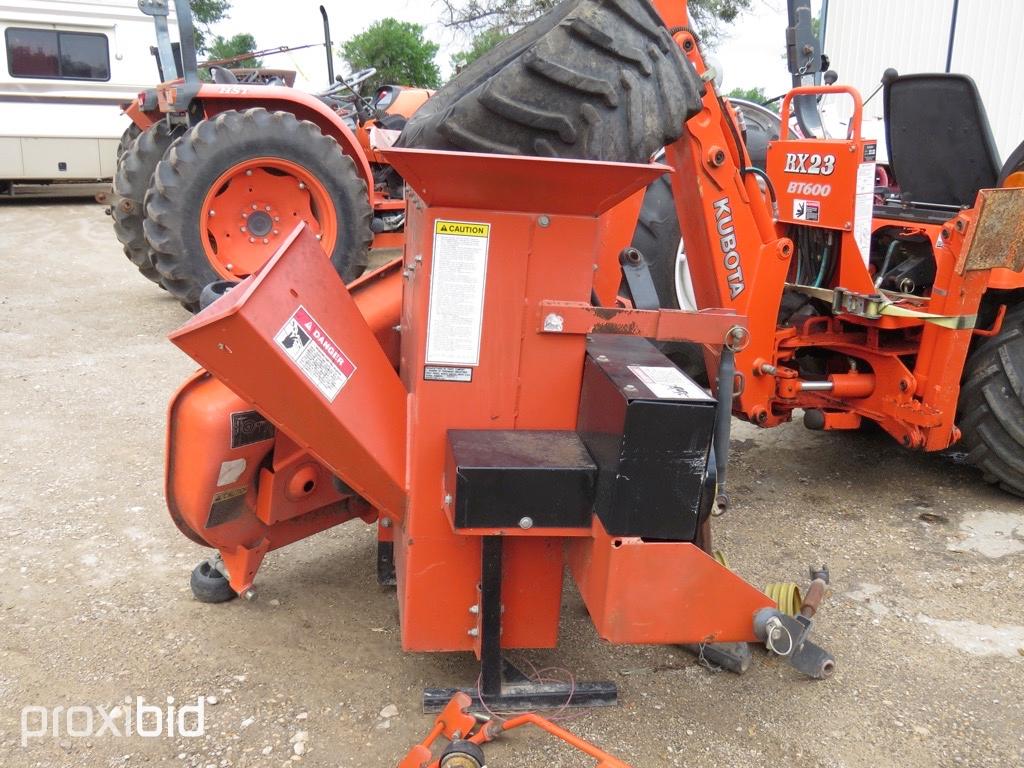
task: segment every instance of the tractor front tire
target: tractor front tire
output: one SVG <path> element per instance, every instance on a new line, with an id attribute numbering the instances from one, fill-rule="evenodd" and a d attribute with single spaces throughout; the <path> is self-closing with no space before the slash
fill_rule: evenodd
<path id="1" fill-rule="evenodd" d="M 702 83 L 648 0 L 570 0 L 559 5 L 468 66 L 419 110 L 409 121 L 398 143 L 403 146 L 500 154 L 647 163 L 654 151 L 681 136 L 684 122 L 701 108 Z"/>
<path id="2" fill-rule="evenodd" d="M 984 479 L 1015 495 L 1024 496 L 1024 303 L 1008 309 L 999 333 L 981 342 L 969 353 L 959 400 L 959 426 L 962 432 L 962 444 L 967 453 L 968 461 L 983 471 Z"/>
<path id="3" fill-rule="evenodd" d="M 240 280 L 262 267 L 301 220 L 319 237 L 338 274 L 347 282 L 362 274 L 368 260 L 372 214 L 365 180 L 360 176 L 352 159 L 343 153 L 334 139 L 323 134 L 314 123 L 297 119 L 293 114 L 255 108 L 244 111 L 227 111 L 196 124 L 177 140 L 157 167 L 145 204 L 145 235 L 154 250 L 154 263 L 166 288 L 190 312 L 198 311 L 203 287 L 217 280 Z"/>
<path id="4" fill-rule="evenodd" d="M 126 256 L 144 277 L 156 283 L 160 284 L 160 275 L 153 263 L 153 252 L 144 234 L 144 200 L 151 183 L 157 165 L 182 129 L 170 127 L 166 121 L 160 121 L 148 129 L 138 134 L 119 157 L 112 189 L 122 200 L 111 208 L 115 235 L 122 244 Z M 127 130 L 121 142 L 129 135 Z"/>

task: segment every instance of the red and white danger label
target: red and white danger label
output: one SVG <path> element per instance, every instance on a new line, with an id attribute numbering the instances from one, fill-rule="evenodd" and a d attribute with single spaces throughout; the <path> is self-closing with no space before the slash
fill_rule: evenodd
<path id="1" fill-rule="evenodd" d="M 276 335 L 275 342 L 327 399 L 332 402 L 356 370 L 356 366 L 334 342 L 301 305 L 292 315 Z"/>

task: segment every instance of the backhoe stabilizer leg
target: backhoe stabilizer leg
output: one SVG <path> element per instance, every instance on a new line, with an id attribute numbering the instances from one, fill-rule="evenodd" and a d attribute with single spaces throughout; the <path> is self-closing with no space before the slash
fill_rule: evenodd
<path id="1" fill-rule="evenodd" d="M 796 670 L 809 677 L 816 679 L 826 679 L 833 674 L 835 667 L 835 659 L 830 653 L 808 639 L 812 628 L 812 620 L 802 616 L 789 616 L 774 608 L 763 608 L 754 615 L 754 632 L 769 651 L 783 658 Z"/>

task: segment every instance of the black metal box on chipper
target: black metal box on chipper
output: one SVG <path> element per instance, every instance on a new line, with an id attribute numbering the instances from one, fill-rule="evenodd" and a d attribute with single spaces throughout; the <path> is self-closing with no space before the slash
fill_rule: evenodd
<path id="1" fill-rule="evenodd" d="M 716 401 L 649 342 L 641 338 L 595 335 L 588 343 L 577 430 L 599 468 L 595 512 L 610 535 L 693 542 L 714 498 L 714 468 L 711 457 Z"/>
<path id="2" fill-rule="evenodd" d="M 572 431 L 506 430 L 449 430 L 445 482 L 446 492 L 454 492 L 452 521 L 455 528 L 590 528 L 597 468 L 576 433 Z"/>

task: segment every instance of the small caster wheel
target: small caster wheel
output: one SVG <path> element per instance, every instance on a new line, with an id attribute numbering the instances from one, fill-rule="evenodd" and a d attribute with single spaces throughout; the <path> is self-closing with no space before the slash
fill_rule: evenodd
<path id="1" fill-rule="evenodd" d="M 221 571 L 216 568 L 211 560 L 205 560 L 193 569 L 190 580 L 191 591 L 198 601 L 206 603 L 221 603 L 234 599 L 237 595 L 232 589 L 227 579 Z"/>
<path id="2" fill-rule="evenodd" d="M 221 280 L 209 283 L 203 289 L 200 295 L 199 304 L 200 310 L 204 310 L 235 286 L 237 282 Z"/>
<path id="3" fill-rule="evenodd" d="M 475 743 L 464 740 L 453 740 L 442 752 L 439 759 L 439 768 L 485 768 L 485 757 L 482 749 Z"/>

